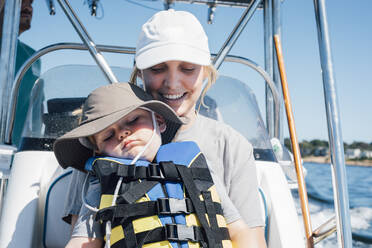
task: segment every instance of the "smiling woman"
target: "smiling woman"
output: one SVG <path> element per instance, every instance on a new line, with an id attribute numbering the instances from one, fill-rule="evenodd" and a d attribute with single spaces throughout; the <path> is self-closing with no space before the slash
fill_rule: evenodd
<path id="1" fill-rule="evenodd" d="M 242 135 L 226 124 L 202 116 L 198 114 L 196 105 L 198 100 L 216 80 L 217 73 L 211 63 L 208 39 L 199 21 L 190 12 L 169 10 L 158 12 L 143 25 L 136 48 L 136 66 L 133 71 L 131 81 L 135 82 L 136 76 L 142 79 L 145 90 L 155 99 L 162 101 L 171 107 L 179 117 L 186 119 L 187 123 L 181 126 L 175 135 L 165 140 L 180 141 L 193 141 L 197 143 L 207 160 L 212 176 L 219 179 L 222 183 L 223 190 L 228 194 L 229 200 L 223 208 L 223 213 L 227 222 L 231 238 L 238 239 L 242 247 L 266 247 L 263 228 L 264 224 L 263 211 L 259 197 L 256 167 L 254 159 L 252 146 Z M 81 191 L 78 180 L 84 180 L 78 176 L 71 182 L 69 195 L 72 202 L 68 204 L 65 212 L 67 216 L 76 214 L 81 207 L 80 197 Z M 244 193 L 240 190 L 244 188 Z"/>

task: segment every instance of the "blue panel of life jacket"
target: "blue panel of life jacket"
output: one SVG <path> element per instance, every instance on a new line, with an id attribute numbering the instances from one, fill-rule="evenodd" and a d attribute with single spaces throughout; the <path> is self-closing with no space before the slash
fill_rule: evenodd
<path id="1" fill-rule="evenodd" d="M 222 212 L 222 207 L 204 157 L 196 143 L 192 142 L 175 142 L 161 146 L 156 157 L 156 163 L 140 160 L 134 165 L 130 165 L 131 159 L 121 159 L 110 157 L 98 157 L 90 158 L 86 164 L 86 169 L 93 172 L 98 178 L 101 184 L 101 200 L 96 219 L 101 221 L 104 227 L 107 221 L 112 221 L 112 231 L 110 241 L 112 247 L 157 247 L 180 247 L 184 248 L 205 247 L 232 247 Z M 111 206 L 115 187 L 120 177 L 124 178 L 115 206 Z"/>

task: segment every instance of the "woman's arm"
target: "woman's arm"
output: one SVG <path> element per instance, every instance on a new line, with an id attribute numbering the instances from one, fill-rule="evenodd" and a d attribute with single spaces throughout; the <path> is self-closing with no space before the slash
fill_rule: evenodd
<path id="1" fill-rule="evenodd" d="M 86 248 L 101 248 L 103 244 L 103 240 L 95 238 L 79 237 L 73 237 L 68 243 L 66 246 L 66 248 L 79 248 L 77 247 Z"/>
<path id="2" fill-rule="evenodd" d="M 239 220 L 234 222 L 227 225 L 230 237 L 233 243 L 233 247 L 237 247 L 240 248 L 244 247 L 255 248 L 266 248 L 266 244 L 264 236 L 264 231 L 263 227 L 258 227 L 250 228 L 241 220 Z"/>

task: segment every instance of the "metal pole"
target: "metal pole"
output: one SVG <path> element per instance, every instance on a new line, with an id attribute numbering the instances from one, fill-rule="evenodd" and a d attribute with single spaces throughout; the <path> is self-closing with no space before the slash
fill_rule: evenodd
<path id="1" fill-rule="evenodd" d="M 279 112 L 274 112 L 274 119 L 278 122 L 277 126 L 278 126 L 276 131 L 275 129 L 275 137 L 277 137 L 284 145 L 283 134 L 283 111 L 281 103 L 282 103 L 282 92 L 281 88 L 282 86 L 280 82 L 280 74 L 278 68 L 278 64 L 274 62 L 273 67 L 273 80 L 277 88 L 280 93 L 280 101 Z M 273 28 L 272 26 L 273 31 L 273 35 L 277 35 L 281 38 L 281 0 L 273 0 L 272 9 L 272 20 Z M 272 47 L 273 51 L 274 61 L 277 61 L 276 53 L 274 51 L 274 47 Z"/>
<path id="2" fill-rule="evenodd" d="M 216 68 L 219 69 L 219 68 L 224 60 L 224 59 L 229 52 L 233 46 L 248 22 L 253 15 L 258 6 L 261 1 L 262 0 L 256 0 L 252 2 L 252 3 L 245 11 L 230 35 L 223 45 L 215 58 L 214 57 L 213 63 Z"/>
<path id="3" fill-rule="evenodd" d="M 273 39 L 272 26 L 273 28 L 272 21 L 272 0 L 264 0 L 264 41 L 265 63 L 265 69 L 269 75 L 272 80 L 273 77 Z M 274 130 L 274 121 L 273 116 L 274 118 L 273 107 L 273 97 L 269 88 L 267 84 L 265 88 L 266 106 L 266 127 L 268 131 L 270 137 L 276 137 Z"/>
<path id="4" fill-rule="evenodd" d="M 103 56 L 96 48 L 96 46 L 92 39 L 84 27 L 71 7 L 67 0 L 58 0 L 58 1 L 64 12 L 68 18 L 78 34 L 84 43 L 88 48 L 89 51 L 96 62 L 110 83 L 118 82 L 118 80 L 107 63 Z"/>
<path id="5" fill-rule="evenodd" d="M 323 81 L 324 93 L 328 127 L 328 133 L 330 144 L 331 159 L 332 171 L 334 180 L 333 183 L 335 186 L 334 192 L 335 198 L 334 198 L 337 217 L 337 234 L 339 247 L 352 247 L 352 239 L 347 185 L 345 162 L 339 110 L 335 79 L 333 69 L 330 40 L 327 21 L 325 1 L 323 0 L 314 0 L 314 6 L 318 32 L 318 38 L 320 55 Z"/>
<path id="6" fill-rule="evenodd" d="M 304 222 L 305 234 L 308 248 L 314 247 L 310 215 L 308 200 L 307 195 L 306 186 L 301 161 L 301 157 L 299 145 L 296 132 L 294 119 L 290 97 L 289 92 L 283 57 L 281 44 L 280 39 L 278 35 L 274 35 L 275 47 L 278 60 L 278 66 L 280 73 L 284 100 L 288 123 L 295 165 L 298 184 L 298 191 L 300 198 L 301 208 Z"/>
<path id="7" fill-rule="evenodd" d="M 21 4 L 21 0 L 9 0 L 5 2 L 3 26 L 1 41 L 0 69 L 0 95 L 1 99 L 0 120 L 0 143 L 4 143 L 6 129 L 6 125 L 8 116 L 8 108 L 11 90 L 15 72 L 16 51 L 17 47 L 17 40 L 19 28 L 19 21 Z"/>
<path id="8" fill-rule="evenodd" d="M 20 86 L 21 81 L 27 71 L 31 66 L 34 62 L 42 56 L 50 52 L 59 50 L 63 49 L 82 50 L 89 50 L 84 44 L 70 43 L 60 43 L 52 45 L 43 48 L 35 52 L 32 56 L 27 59 L 19 70 L 15 77 L 13 85 L 11 92 L 10 97 L 8 112 L 9 113 L 6 131 L 5 134 L 5 143 L 10 144 L 11 142 L 11 138 L 14 126 L 16 107 L 18 95 L 18 91 Z M 135 54 L 135 48 L 129 47 L 109 46 L 101 45 L 97 45 L 97 47 L 100 52 L 114 52 L 128 54 Z"/>

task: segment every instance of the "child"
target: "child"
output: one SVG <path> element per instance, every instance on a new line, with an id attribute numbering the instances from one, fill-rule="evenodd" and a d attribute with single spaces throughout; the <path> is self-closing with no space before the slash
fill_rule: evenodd
<path id="1" fill-rule="evenodd" d="M 100 182 L 90 178 L 88 191 L 82 195 L 87 203 L 82 207 L 70 241 L 66 247 L 101 247 L 103 242 L 102 225 L 106 227 L 106 245 L 120 247 L 121 242 L 132 243 L 132 247 L 140 247 L 144 244 L 156 243 L 157 247 L 171 247 L 178 244 L 187 245 L 187 241 L 199 242 L 210 247 L 220 244 L 224 247 L 231 247 L 226 228 L 223 220 L 219 220 L 218 214 L 236 210 L 219 182 L 210 176 L 204 157 L 198 153 L 188 164 L 180 165 L 165 163 L 157 165 L 149 165 L 156 157 L 159 163 L 161 151 L 168 150 L 162 146 L 157 156 L 161 141 L 160 133 L 166 130 L 165 118 L 169 123 L 178 124 L 183 123 L 171 108 L 162 102 L 153 100 L 139 87 L 123 83 L 117 83 L 98 88 L 89 95 L 83 107 L 82 121 L 78 127 L 58 139 L 54 145 L 54 152 L 62 167 L 71 166 L 82 169 L 88 154 L 93 152 L 103 156 L 111 156 L 111 158 L 100 157 L 88 160 Z M 243 221 L 237 220 L 227 226 L 231 239 L 239 244 L 244 244 L 246 226 Z M 156 178 L 138 177 L 138 172 L 147 171 L 150 166 L 161 173 Z M 143 181 L 151 186 L 146 191 L 132 201 L 127 200 L 124 196 L 130 192 L 132 197 L 143 186 Z M 113 204 L 103 204 L 107 199 L 106 189 L 110 184 L 115 186 L 110 188 L 110 200 Z M 213 181 L 222 200 L 221 205 L 213 194 Z M 102 222 L 93 221 L 96 209 L 89 205 L 100 206 L 97 216 Z M 165 202 L 166 211 L 160 210 L 160 202 Z M 138 230 L 141 225 L 150 226 L 142 232 Z M 184 149 L 179 152 L 182 156 L 189 152 Z M 176 212 L 172 212 L 173 207 L 180 208 Z M 141 210 L 145 204 L 146 214 Z M 108 218 L 107 212 L 114 211 Z M 183 192 L 182 182 L 187 192 Z M 162 193 L 154 193 L 158 188 Z M 176 191 L 177 199 L 172 196 Z M 130 216 L 127 221 L 123 216 Z M 120 174 L 118 168 L 125 172 Z M 208 221 L 204 215 L 208 214 Z M 171 152 L 170 157 L 176 154 Z M 156 197 L 151 200 L 152 194 Z M 203 201 L 199 200 L 202 194 Z M 114 174 L 112 169 L 117 169 Z M 187 198 L 182 198 L 187 193 Z M 194 161 L 198 161 L 196 167 Z M 138 216 L 134 213 L 138 211 Z"/>

